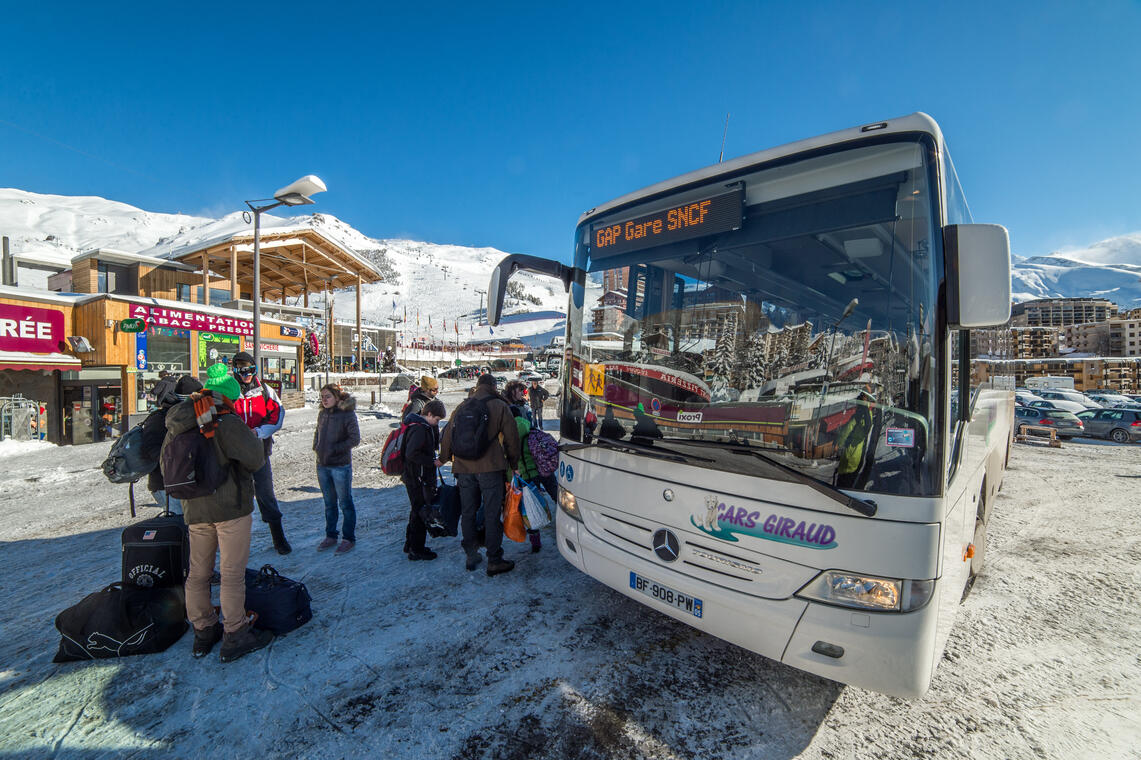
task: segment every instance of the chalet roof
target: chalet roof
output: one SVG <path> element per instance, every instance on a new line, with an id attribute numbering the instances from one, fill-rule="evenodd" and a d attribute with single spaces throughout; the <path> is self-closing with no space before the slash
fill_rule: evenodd
<path id="1" fill-rule="evenodd" d="M 382 281 L 381 273 L 373 264 L 350 248 L 311 227 L 286 225 L 260 231 L 261 285 L 263 291 L 284 291 L 287 296 L 299 295 L 307 290 L 311 292 L 355 286 L 359 281 L 363 283 Z M 219 278 L 230 279 L 232 262 L 236 260 L 238 281 L 244 290 L 252 291 L 254 237 L 252 232 L 226 234 L 167 252 L 162 257 L 200 267 L 207 266 Z"/>

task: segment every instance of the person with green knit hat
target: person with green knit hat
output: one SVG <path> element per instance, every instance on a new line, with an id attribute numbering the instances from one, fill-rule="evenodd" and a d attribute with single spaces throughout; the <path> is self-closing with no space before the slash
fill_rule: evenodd
<path id="1" fill-rule="evenodd" d="M 210 366 L 207 370 L 207 379 L 204 385 L 205 389 L 213 391 L 223 396 L 232 402 L 241 397 L 241 389 L 239 384 L 232 374 L 230 369 L 226 364 L 219 362 Z"/>
<path id="2" fill-rule="evenodd" d="M 229 662 L 267 645 L 274 638 L 271 632 L 256 627 L 245 606 L 245 570 L 249 560 L 254 490 L 253 473 L 265 465 L 265 455 L 262 443 L 235 411 L 232 398 L 240 393 L 239 386 L 223 363 L 209 367 L 204 390 L 173 406 L 165 417 L 166 435 L 159 461 L 166 462 L 187 450 L 186 433 L 203 436 L 211 444 L 218 463 L 229 473 L 212 492 L 182 499 L 182 510 L 189 534 L 189 568 L 184 587 L 187 617 L 194 627 L 193 657 L 202 657 L 210 653 L 216 643 L 222 641 L 220 659 Z M 211 598 L 210 581 L 215 570 L 215 554 L 219 555 L 220 582 L 219 597 L 224 620 L 220 621 Z M 170 479 L 164 463 L 164 477 L 169 486 Z M 173 446 L 172 458 L 164 452 Z"/>

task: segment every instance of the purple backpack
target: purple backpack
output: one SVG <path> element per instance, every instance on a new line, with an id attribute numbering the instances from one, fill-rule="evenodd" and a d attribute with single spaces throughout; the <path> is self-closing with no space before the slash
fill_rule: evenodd
<path id="1" fill-rule="evenodd" d="M 553 437 L 541 430 L 532 430 L 527 437 L 527 444 L 540 475 L 546 477 L 554 474 L 558 467 L 558 448 L 557 443 Z"/>

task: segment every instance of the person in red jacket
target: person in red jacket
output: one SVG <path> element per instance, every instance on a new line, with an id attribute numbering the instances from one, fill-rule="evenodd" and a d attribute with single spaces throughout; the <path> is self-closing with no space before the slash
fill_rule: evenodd
<path id="1" fill-rule="evenodd" d="M 253 356 L 243 351 L 236 353 L 232 361 L 233 373 L 240 386 L 242 393 L 240 398 L 234 401 L 235 410 L 248 427 L 262 440 L 265 451 L 265 464 L 253 474 L 256 501 L 263 521 L 269 528 L 275 550 L 282 555 L 291 553 L 291 546 L 284 535 L 281 512 L 274 491 L 270 456 L 272 449 L 272 437 L 282 426 L 284 419 L 284 409 L 275 391 L 258 379 Z"/>

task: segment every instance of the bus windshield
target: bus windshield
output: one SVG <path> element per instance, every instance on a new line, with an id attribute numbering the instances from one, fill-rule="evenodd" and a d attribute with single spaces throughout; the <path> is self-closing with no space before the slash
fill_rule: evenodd
<path id="1" fill-rule="evenodd" d="M 705 467 L 753 474 L 752 457 L 739 455 L 744 448 L 838 489 L 906 495 L 933 495 L 941 492 L 941 422 L 933 355 L 944 348 L 935 337 L 936 296 L 942 277 L 941 247 L 934 243 L 940 213 L 931 138 L 911 135 L 744 170 L 587 218 L 577 230 L 575 265 L 604 287 L 586 303 L 585 288 L 576 284 L 570 312 L 571 396 L 564 408 L 563 436 L 589 444 L 596 436 L 698 455 Z"/>

